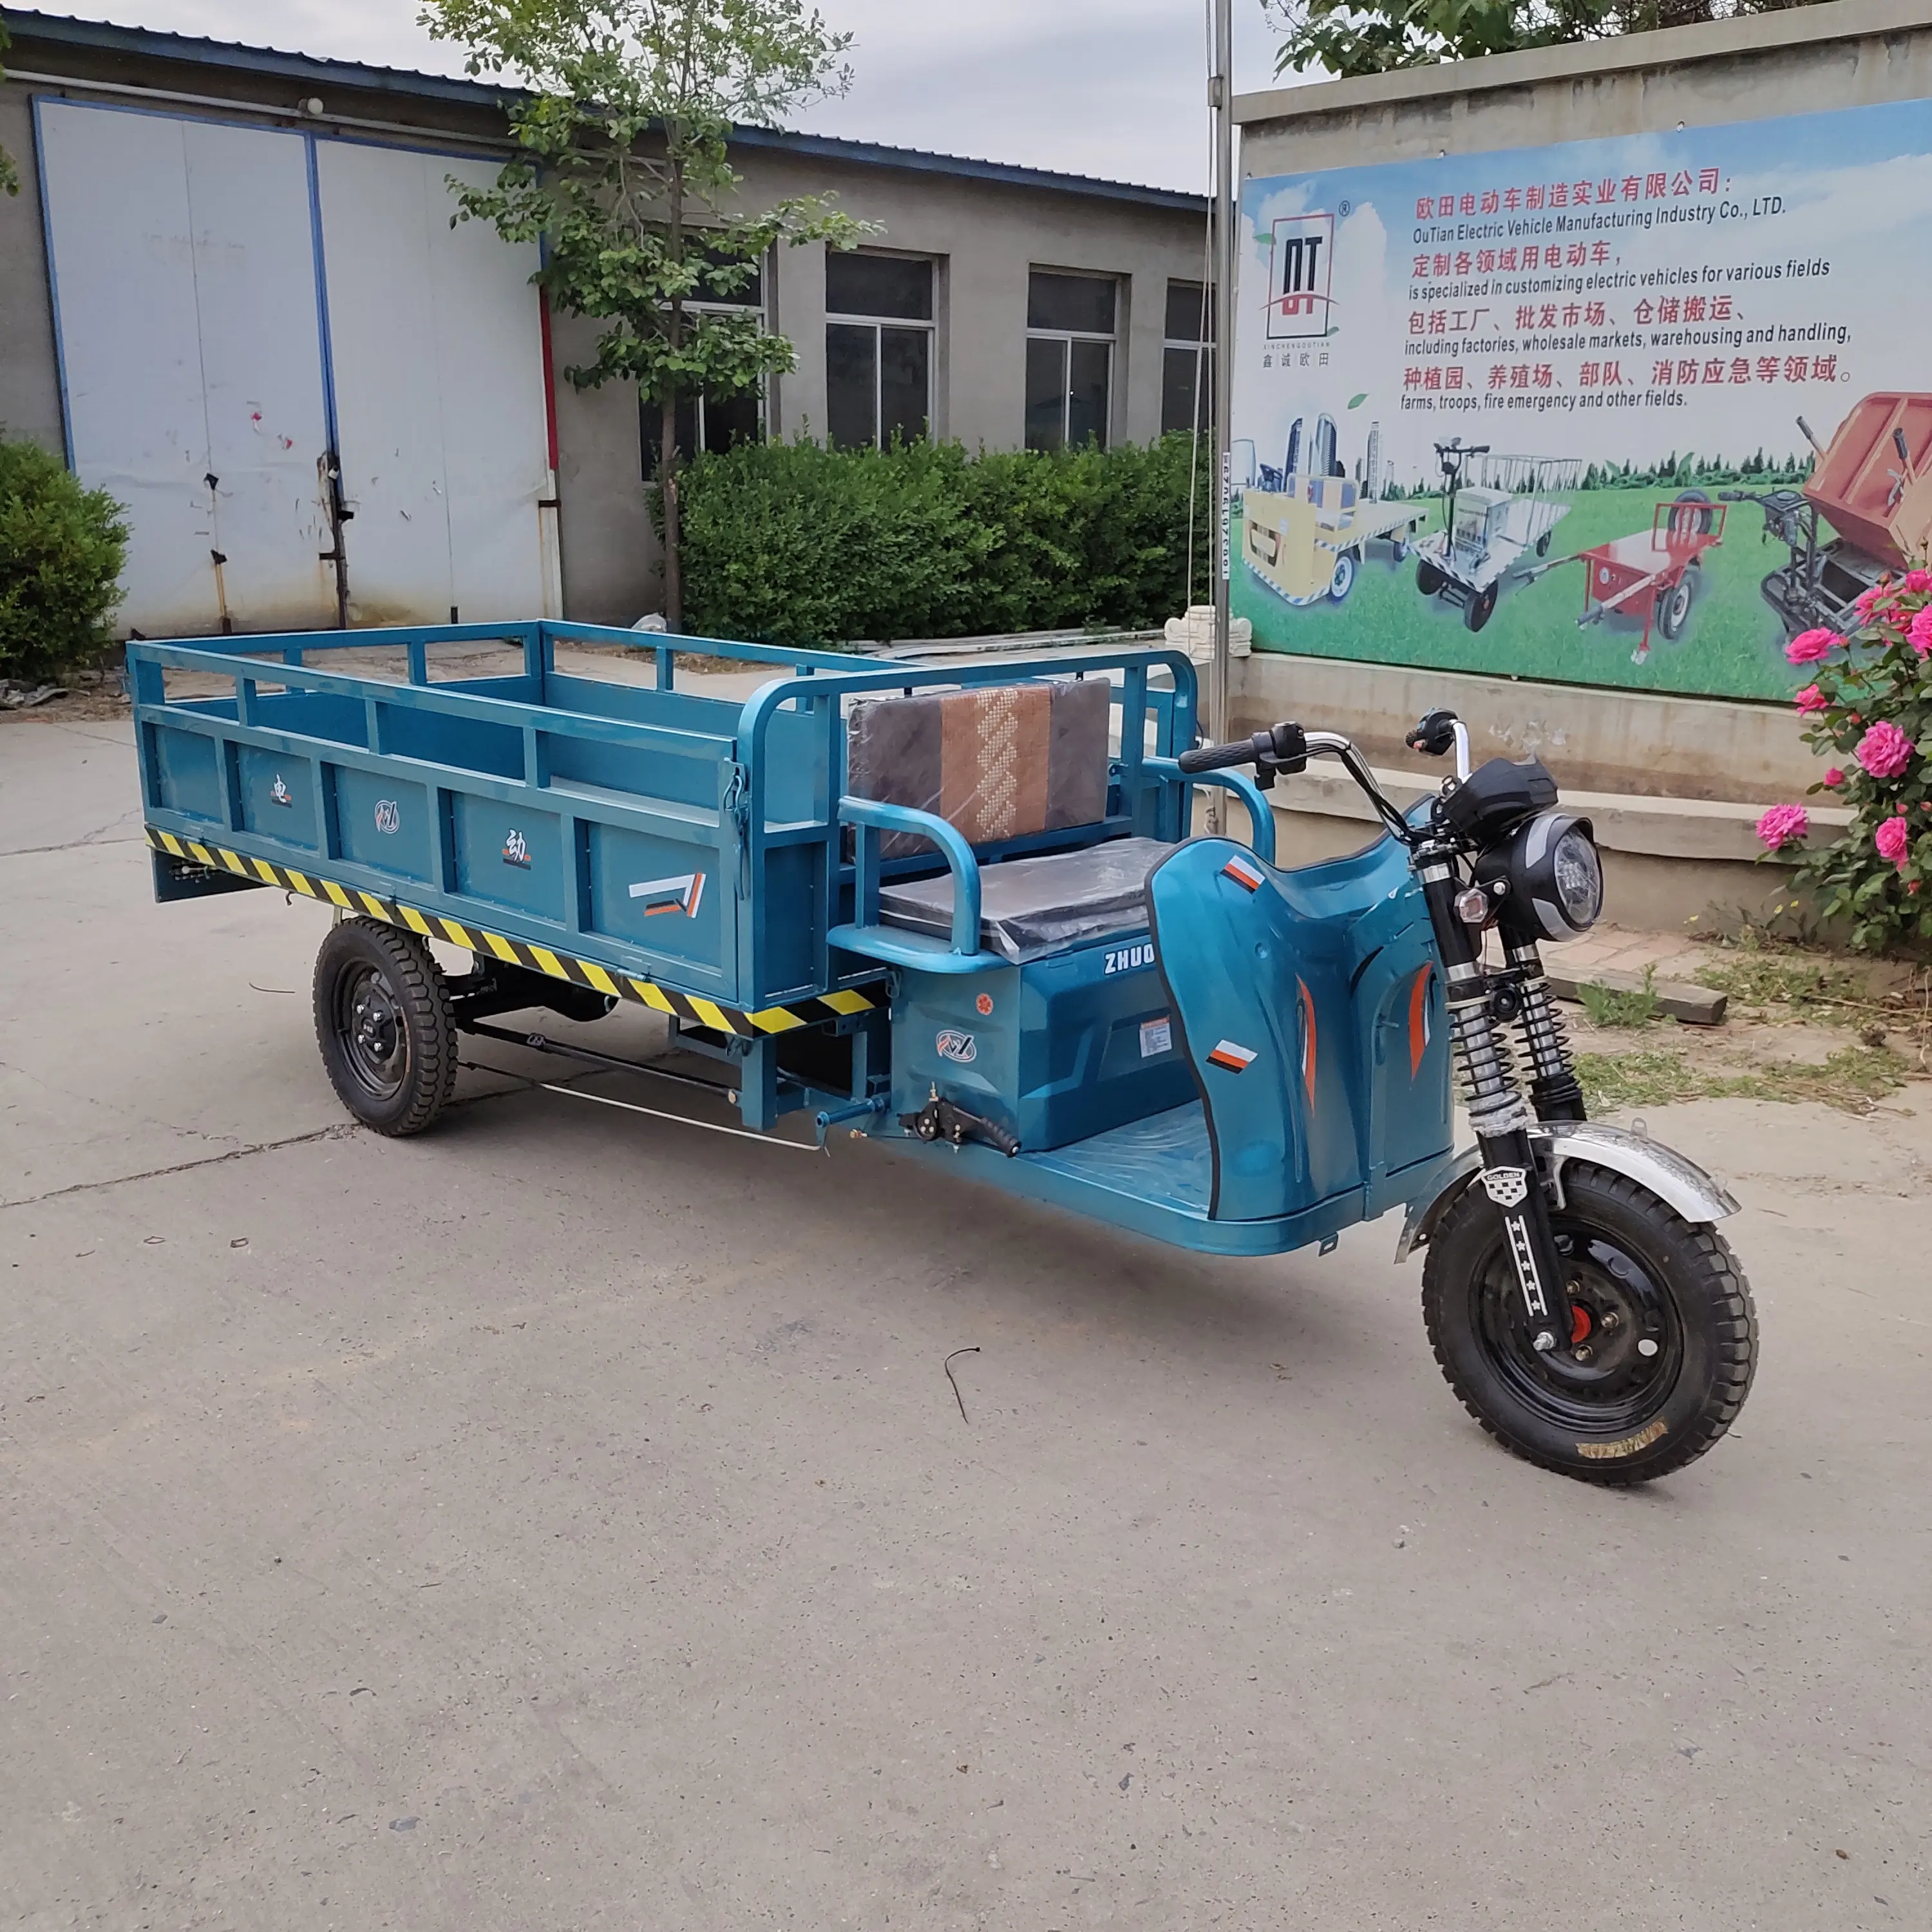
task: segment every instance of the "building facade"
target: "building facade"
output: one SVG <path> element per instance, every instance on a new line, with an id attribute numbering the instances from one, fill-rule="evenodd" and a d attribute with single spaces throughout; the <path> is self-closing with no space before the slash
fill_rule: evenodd
<path id="1" fill-rule="evenodd" d="M 544 614 L 626 624 L 658 605 L 659 559 L 647 504 L 659 423 L 628 385 L 578 388 L 568 372 L 589 355 L 596 325 L 548 312 L 530 280 L 538 258 L 472 223 L 451 226 L 450 181 L 485 181 L 510 153 L 503 88 L 8 10 L 13 44 L 0 96 L 0 143 L 21 164 L 22 194 L 0 205 L 0 428 L 42 440 L 128 506 L 134 530 L 123 625 L 152 636 L 387 622 L 472 621 Z M 811 245 L 776 250 L 746 299 L 794 347 L 797 366 L 758 398 L 692 400 L 676 427 L 687 450 L 759 434 L 856 446 L 928 434 L 991 450 L 1146 440 L 1192 421 L 1202 393 L 1204 202 L 1181 194 L 817 136 L 750 129 L 734 143 L 746 206 L 821 194 L 877 231 L 852 255 Z"/>

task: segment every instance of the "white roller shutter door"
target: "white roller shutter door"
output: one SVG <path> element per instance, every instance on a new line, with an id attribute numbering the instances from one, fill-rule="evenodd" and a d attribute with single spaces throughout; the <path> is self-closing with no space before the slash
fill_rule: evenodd
<path id="1" fill-rule="evenodd" d="M 39 137 L 71 458 L 78 475 L 127 504 L 132 532 L 122 624 L 154 636 L 330 627 L 338 620 L 333 536 L 320 465 L 333 447 L 341 462 L 348 618 L 352 625 L 516 619 L 560 614 L 541 308 L 530 280 L 538 251 L 505 244 L 486 224 L 451 225 L 448 175 L 487 183 L 491 166 L 445 155 L 176 116 L 45 99 L 38 104 Z"/>

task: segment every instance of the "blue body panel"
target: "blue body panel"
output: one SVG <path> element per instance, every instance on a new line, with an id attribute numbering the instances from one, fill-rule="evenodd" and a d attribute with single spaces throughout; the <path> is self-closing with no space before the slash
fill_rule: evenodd
<path id="1" fill-rule="evenodd" d="M 1352 1192 L 1372 1214 L 1387 1206 L 1393 1175 L 1448 1155 L 1453 1146 L 1442 994 L 1425 906 L 1402 847 L 1387 837 L 1358 854 L 1290 871 L 1278 870 L 1228 840 L 1202 838 L 1181 845 L 1149 878 L 1148 895 L 1161 969 L 1174 998 L 1177 1031 L 1199 1082 L 1212 1171 L 1206 1210 L 1214 1220 L 1254 1222 L 1301 1214 Z"/>
<path id="2" fill-rule="evenodd" d="M 892 1017 L 893 1114 L 915 1113 L 934 1091 L 1008 1129 L 1029 1151 L 1058 1148 L 1191 1101 L 1194 1080 L 1173 1039 L 1170 1001 L 1144 932 L 1112 937 L 1018 965 L 1000 961 L 970 975 L 905 971 Z"/>

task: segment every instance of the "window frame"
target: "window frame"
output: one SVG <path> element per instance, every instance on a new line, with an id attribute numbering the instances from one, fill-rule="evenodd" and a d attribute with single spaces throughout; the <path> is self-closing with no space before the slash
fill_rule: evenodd
<path id="1" fill-rule="evenodd" d="M 1211 412 L 1211 377 L 1214 324 L 1212 282 L 1195 282 L 1185 277 L 1168 277 L 1163 317 L 1162 366 L 1163 416 L 1161 434 L 1208 434 L 1212 424 L 1203 417 L 1204 406 Z M 1193 358 L 1193 390 L 1190 423 L 1169 427 L 1165 418 L 1166 370 L 1168 356 L 1175 351 L 1191 352 Z M 1197 335 L 1192 338 L 1178 338 L 1166 333 L 1171 321 L 1173 292 L 1176 287 L 1198 289 L 1202 297 Z M 1210 372 L 1204 399 L 1204 371 Z"/>
<path id="2" fill-rule="evenodd" d="M 1053 447 L 1064 451 L 1071 446 L 1069 434 L 1072 398 L 1072 346 L 1076 344 L 1101 344 L 1107 351 L 1105 402 L 1101 435 L 1095 441 L 1102 451 L 1112 446 L 1116 398 L 1116 382 L 1121 322 L 1120 310 L 1126 278 L 1119 273 L 1047 267 L 1035 264 L 1029 266 L 1028 291 L 1028 312 L 1031 309 L 1034 278 L 1040 274 L 1106 283 L 1114 290 L 1114 327 L 1112 334 L 1067 329 L 1036 328 L 1029 321 L 1023 338 L 1028 345 L 1035 341 L 1052 342 L 1062 345 L 1059 440 Z M 1026 436 L 1023 410 L 1023 439 L 1025 448 L 1035 448 Z"/>
<path id="3" fill-rule="evenodd" d="M 824 322 L 826 330 L 836 326 L 870 331 L 872 340 L 872 448 L 885 448 L 883 396 L 884 362 L 880 331 L 889 328 L 923 332 L 926 339 L 926 403 L 922 440 L 933 441 L 935 434 L 938 359 L 939 259 L 914 253 L 868 249 L 854 251 L 861 255 L 922 263 L 928 268 L 930 315 L 924 318 L 876 316 L 832 310 L 828 295 Z M 827 344 L 826 438 L 830 439 L 830 376 L 828 338 Z"/>

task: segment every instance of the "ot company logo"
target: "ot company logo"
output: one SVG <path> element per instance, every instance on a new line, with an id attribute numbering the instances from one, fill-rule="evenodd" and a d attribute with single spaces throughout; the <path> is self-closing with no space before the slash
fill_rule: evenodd
<path id="1" fill-rule="evenodd" d="M 1269 340 L 1288 340 L 1324 337 L 1330 332 L 1332 262 L 1335 216 L 1323 212 L 1277 218 L 1272 223 L 1270 241 L 1269 292 L 1266 332 Z"/>

